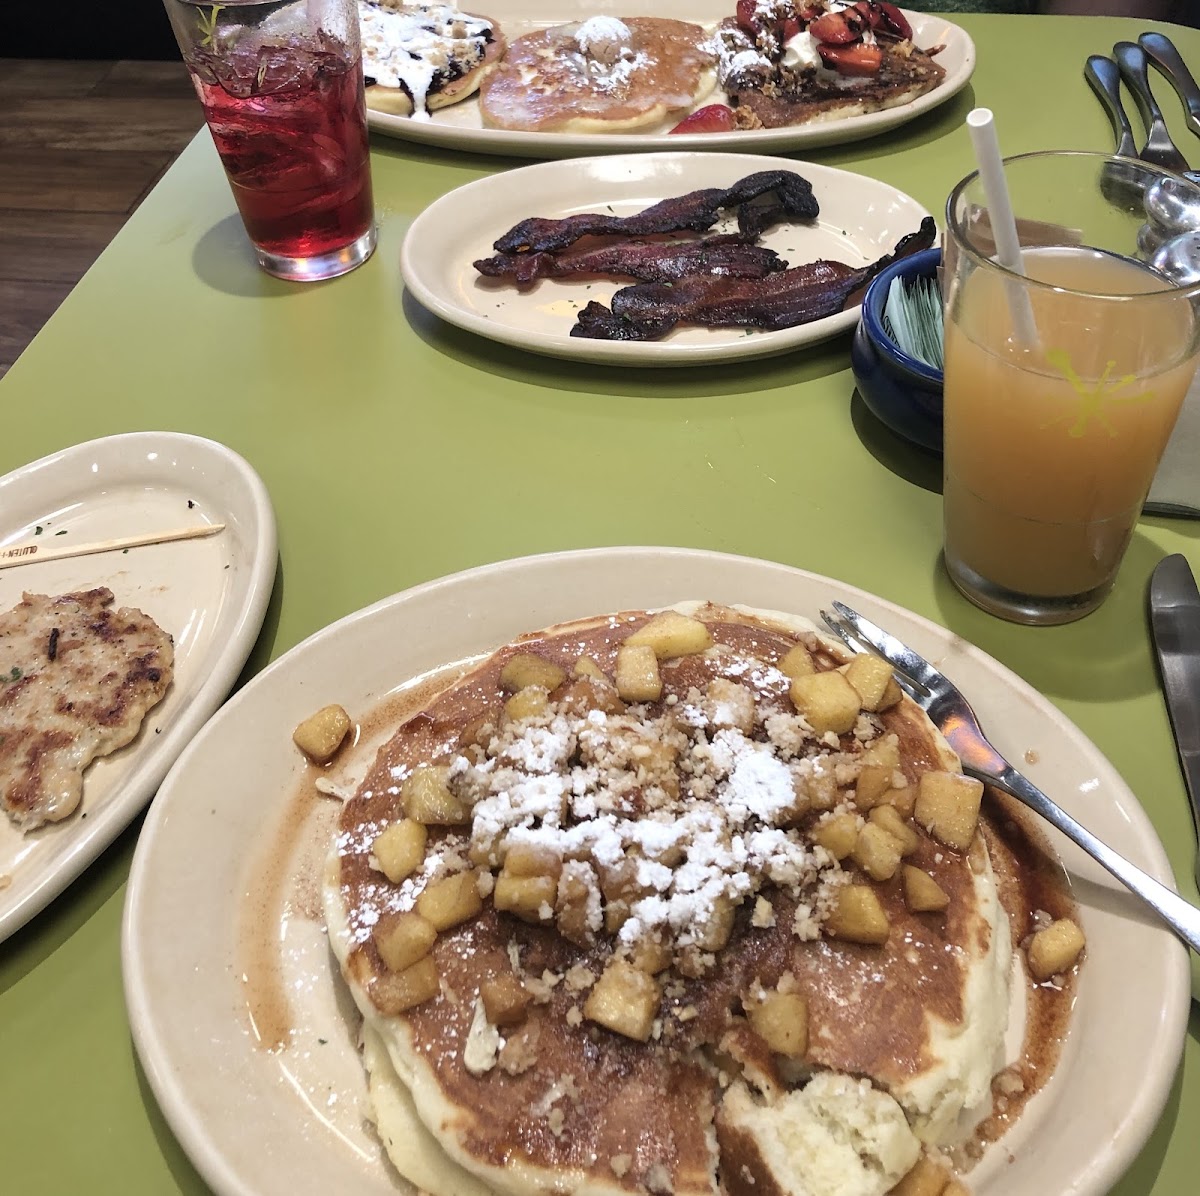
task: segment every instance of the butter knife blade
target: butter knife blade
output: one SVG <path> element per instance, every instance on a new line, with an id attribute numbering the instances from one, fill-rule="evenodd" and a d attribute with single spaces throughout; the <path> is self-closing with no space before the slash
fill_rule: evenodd
<path id="1" fill-rule="evenodd" d="M 1175 554 L 1160 561 L 1152 575 L 1150 590 L 1150 623 L 1161 674 L 1162 683 L 1195 827 L 1200 839 L 1200 592 L 1187 560 L 1182 554 Z M 1198 855 L 1195 866 L 1197 882 L 1200 886 L 1200 859 Z"/>

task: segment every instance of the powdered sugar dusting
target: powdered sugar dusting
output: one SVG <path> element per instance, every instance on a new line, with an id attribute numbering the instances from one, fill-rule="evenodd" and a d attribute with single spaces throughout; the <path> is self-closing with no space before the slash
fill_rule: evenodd
<path id="1" fill-rule="evenodd" d="M 471 858 L 497 868 L 516 844 L 543 850 L 562 862 L 559 903 L 583 895 L 583 914 L 574 931 L 590 940 L 605 929 L 629 949 L 651 936 L 696 959 L 724 946 L 736 907 L 771 884 L 801 903 L 795 932 L 813 938 L 830 907 L 830 893 L 844 878 L 837 860 L 809 842 L 798 827 L 814 796 L 852 782 L 860 767 L 856 753 L 816 735 L 803 717 L 777 704 L 787 678 L 758 658 L 721 648 L 710 653 L 721 673 L 702 690 L 691 686 L 678 702 L 624 707 L 610 690 L 612 703 L 601 709 L 583 709 L 563 699 L 536 715 L 504 723 L 478 753 L 453 759 L 448 780 L 455 797 L 472 807 Z M 755 680 L 757 690 L 737 679 Z"/>

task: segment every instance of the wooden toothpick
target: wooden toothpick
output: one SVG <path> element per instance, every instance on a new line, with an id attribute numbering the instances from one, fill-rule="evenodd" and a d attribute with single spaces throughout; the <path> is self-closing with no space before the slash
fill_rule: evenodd
<path id="1" fill-rule="evenodd" d="M 40 539 L 0 548 L 0 570 L 39 561 L 56 560 L 73 557 L 121 550 L 160 543 L 204 537 L 221 532 L 225 526 L 223 522 L 84 543 L 64 544 Z"/>

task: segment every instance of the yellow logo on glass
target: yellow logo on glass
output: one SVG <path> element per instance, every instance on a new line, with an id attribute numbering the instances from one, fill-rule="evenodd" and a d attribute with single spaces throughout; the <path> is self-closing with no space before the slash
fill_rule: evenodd
<path id="1" fill-rule="evenodd" d="M 1052 421 L 1044 427 L 1052 427 L 1060 423 L 1068 424 L 1067 433 L 1073 438 L 1080 438 L 1086 434 L 1089 424 L 1094 419 L 1112 438 L 1118 434 L 1105 409 L 1111 404 L 1138 403 L 1147 401 L 1153 397 L 1154 392 L 1146 390 L 1130 395 L 1120 394 L 1127 387 L 1138 382 L 1136 375 L 1130 374 L 1112 377 L 1116 362 L 1108 361 L 1100 377 L 1092 384 L 1085 383 L 1074 370 L 1068 352 L 1061 349 L 1048 349 L 1045 354 L 1047 362 L 1061 373 L 1081 402 L 1074 418 L 1068 415 Z"/>

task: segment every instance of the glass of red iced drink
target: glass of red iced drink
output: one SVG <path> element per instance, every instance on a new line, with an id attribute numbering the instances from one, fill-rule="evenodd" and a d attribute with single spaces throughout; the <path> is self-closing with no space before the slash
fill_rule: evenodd
<path id="1" fill-rule="evenodd" d="M 323 280 L 350 271 L 369 257 L 376 242 L 356 0 L 228 0 L 217 4 L 185 0 L 163 0 L 246 229 L 264 270 L 289 280 Z"/>

